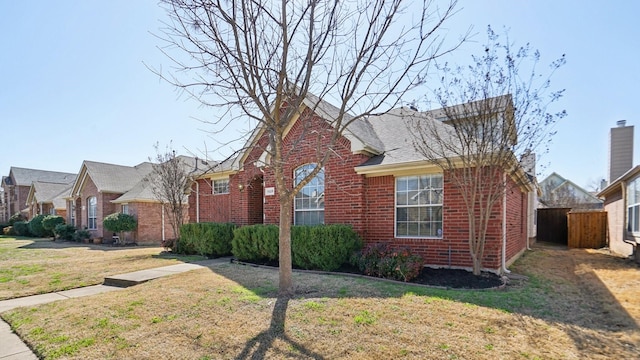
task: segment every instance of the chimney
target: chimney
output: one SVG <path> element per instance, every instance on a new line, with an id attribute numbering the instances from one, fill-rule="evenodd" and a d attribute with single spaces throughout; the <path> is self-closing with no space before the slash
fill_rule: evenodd
<path id="1" fill-rule="evenodd" d="M 627 171 L 632 168 L 633 162 L 633 142 L 634 126 L 626 126 L 626 120 L 620 120 L 616 123 L 618 127 L 611 128 L 610 132 L 609 171 L 609 184 L 610 184 Z"/>

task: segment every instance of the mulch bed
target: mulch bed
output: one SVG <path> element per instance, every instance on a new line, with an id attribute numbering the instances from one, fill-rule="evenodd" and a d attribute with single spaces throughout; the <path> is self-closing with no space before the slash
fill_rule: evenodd
<path id="1" fill-rule="evenodd" d="M 414 279 L 408 283 L 455 289 L 487 289 L 496 288 L 505 285 L 502 277 L 496 274 L 488 272 L 482 272 L 480 276 L 475 276 L 472 272 L 460 269 L 437 268 L 432 268 L 424 267 L 420 274 Z M 356 267 L 345 265 L 333 272 L 340 273 L 357 274 L 362 275 Z M 258 263 L 242 262 L 238 263 L 244 263 L 277 268 L 279 264 L 276 262 Z M 234 259 L 233 261 L 238 262 Z"/>

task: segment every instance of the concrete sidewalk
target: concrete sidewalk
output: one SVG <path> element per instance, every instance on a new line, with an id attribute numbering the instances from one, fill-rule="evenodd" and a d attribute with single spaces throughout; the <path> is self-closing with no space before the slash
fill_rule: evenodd
<path id="1" fill-rule="evenodd" d="M 118 290 L 162 277 L 231 262 L 230 258 L 226 257 L 193 263 L 185 263 L 144 270 L 113 276 L 106 278 L 103 284 L 52 293 L 30 296 L 0 301 L 0 313 L 20 307 L 38 305 L 66 299 L 88 296 Z M 28 346 L 13 332 L 8 324 L 0 319 L 0 360 L 27 360 L 38 359 Z"/>

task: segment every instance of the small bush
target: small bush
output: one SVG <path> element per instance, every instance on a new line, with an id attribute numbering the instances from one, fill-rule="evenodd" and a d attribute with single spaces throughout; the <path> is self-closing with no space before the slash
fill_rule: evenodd
<path id="1" fill-rule="evenodd" d="M 58 238 L 69 241 L 69 240 L 73 240 L 73 236 L 76 231 L 76 229 L 73 225 L 67 224 L 59 224 L 55 226 L 54 233 Z"/>
<path id="2" fill-rule="evenodd" d="M 8 224 L 12 226 L 16 223 L 14 222 L 22 221 L 26 222 L 27 220 L 25 216 L 18 212 L 18 213 L 13 214 L 10 218 Z"/>
<path id="3" fill-rule="evenodd" d="M 180 230 L 180 238 L 177 243 L 176 252 L 187 254 L 197 254 L 212 257 L 218 257 L 231 254 L 233 234 L 236 225 L 229 223 L 192 223 L 183 225 Z"/>
<path id="4" fill-rule="evenodd" d="M 82 242 L 91 238 L 91 233 L 87 230 L 77 230 L 72 236 L 72 240 L 78 242 Z"/>
<path id="5" fill-rule="evenodd" d="M 42 223 L 43 228 L 48 232 L 55 235 L 55 229 L 57 225 L 66 223 L 63 217 L 56 215 L 48 215 L 43 218 Z"/>
<path id="6" fill-rule="evenodd" d="M 104 228 L 110 231 L 118 233 L 127 232 L 135 230 L 137 226 L 137 222 L 135 218 L 131 215 L 122 213 L 114 213 L 107 216 L 103 219 L 103 224 Z"/>
<path id="7" fill-rule="evenodd" d="M 21 236 L 31 236 L 31 234 L 29 228 L 29 223 L 25 221 L 16 221 L 13 225 L 13 229 L 16 235 Z"/>
<path id="8" fill-rule="evenodd" d="M 9 236 L 11 236 L 16 235 L 14 230 L 13 227 L 14 226 L 7 226 L 3 228 L 3 234 Z"/>
<path id="9" fill-rule="evenodd" d="M 43 225 L 43 221 L 44 219 L 47 215 L 40 214 L 33 217 L 29 222 L 29 230 L 33 236 L 42 237 L 53 236 L 52 232 L 46 230 Z"/>
<path id="10" fill-rule="evenodd" d="M 413 255 L 408 248 L 398 249 L 391 248 L 387 243 L 379 243 L 367 247 L 357 254 L 352 257 L 352 264 L 356 266 L 366 275 L 386 278 L 408 282 L 418 276 L 424 265 L 424 261 L 421 256 Z"/>
<path id="11" fill-rule="evenodd" d="M 279 228 L 275 225 L 265 225 L 259 224 L 257 225 L 244 226 L 234 230 L 234 236 L 232 242 L 232 253 L 238 259 L 244 261 L 275 261 L 279 258 L 278 254 L 279 248 L 278 244 L 279 240 Z"/>
<path id="12" fill-rule="evenodd" d="M 343 264 L 347 263 L 354 252 L 361 249 L 362 243 L 357 234 L 351 227 L 346 225 L 336 224 L 332 225 L 304 226 L 292 226 L 292 261 L 294 266 L 306 269 L 311 269 L 329 271 L 336 270 Z"/>

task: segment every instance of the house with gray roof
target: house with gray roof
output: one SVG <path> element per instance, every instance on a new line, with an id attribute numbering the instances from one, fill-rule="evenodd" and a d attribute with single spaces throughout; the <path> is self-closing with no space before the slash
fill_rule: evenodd
<path id="1" fill-rule="evenodd" d="M 172 237 L 172 231 L 161 203 L 154 195 L 149 180 L 155 165 L 147 161 L 134 166 L 127 166 L 89 161 L 84 161 L 80 169 L 77 179 L 73 184 L 66 199 L 67 217 L 67 223 L 73 224 L 80 229 L 87 229 L 91 234 L 92 238 L 100 238 L 106 243 L 112 243 L 114 234 L 103 228 L 102 220 L 108 215 L 118 212 L 126 213 L 134 216 L 137 220 L 138 226 L 137 230 L 129 234 L 122 241 L 143 244 L 159 244 L 164 240 Z M 188 172 L 195 166 L 193 159 L 188 157 L 179 157 Z M 187 196 L 183 201 L 187 206 Z"/>
<path id="2" fill-rule="evenodd" d="M 31 186 L 27 198 L 27 202 L 31 218 L 39 214 L 59 215 L 66 219 L 66 199 L 70 192 L 73 183 L 63 184 L 41 181 L 34 181 Z"/>
<path id="3" fill-rule="evenodd" d="M 428 124 L 437 130 L 441 138 L 451 138 L 450 146 L 456 147 L 451 124 L 436 117 L 437 111 L 422 112 L 406 107 L 397 108 L 381 114 L 360 118 L 353 117 L 327 102 L 310 95 L 302 101 L 295 120 L 287 125 L 283 146 L 286 157 L 283 176 L 286 186 L 294 187 L 305 173 L 313 170 L 319 155 L 329 154 L 328 160 L 312 181 L 305 185 L 292 201 L 293 225 L 350 224 L 367 244 L 388 243 L 396 247 L 407 247 L 424 258 L 427 265 L 472 268 L 468 242 L 468 222 L 463 199 L 445 173 L 414 150 L 412 123 Z M 242 151 L 227 162 L 208 167 L 197 175 L 189 196 L 190 222 L 231 222 L 238 225 L 265 224 L 279 224 L 280 212 L 275 174 L 271 165 L 269 132 L 260 125 L 253 130 Z M 503 200 L 496 206 L 489 225 L 483 265 L 489 270 L 501 272 L 528 247 L 529 196 L 535 185 L 514 180 L 511 173 L 506 177 L 507 187 Z M 335 143 L 330 142 L 332 129 L 339 117 L 348 125 Z M 511 97 L 500 97 L 498 101 L 509 107 Z M 522 178 L 528 178 L 521 169 Z"/>
<path id="4" fill-rule="evenodd" d="M 27 201 L 33 182 L 40 182 L 54 184 L 61 184 L 68 185 L 74 181 L 76 174 L 44 170 L 16 167 L 11 167 L 9 175 L 2 178 L 2 184 L 4 199 L 3 198 L 4 208 L 4 218 L 7 219 L 15 213 L 21 212 L 28 218 L 32 215 L 30 212 L 30 205 Z"/>

